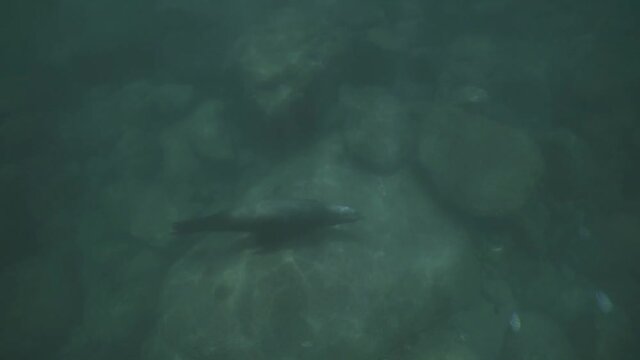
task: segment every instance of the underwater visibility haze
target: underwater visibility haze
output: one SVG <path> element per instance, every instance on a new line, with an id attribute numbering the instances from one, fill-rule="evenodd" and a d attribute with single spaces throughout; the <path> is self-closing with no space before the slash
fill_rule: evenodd
<path id="1" fill-rule="evenodd" d="M 0 210 L 0 359 L 100 360 L 366 360 L 631 360 L 640 359 L 640 101 L 640 6 L 636 1 L 384 0 L 216 0 L 4 0 L 0 6 Z"/>

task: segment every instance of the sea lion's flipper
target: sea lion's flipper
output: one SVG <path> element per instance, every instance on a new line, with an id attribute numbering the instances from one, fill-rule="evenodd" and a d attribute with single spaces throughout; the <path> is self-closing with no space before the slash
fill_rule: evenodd
<path id="1" fill-rule="evenodd" d="M 228 212 L 221 212 L 212 215 L 175 222 L 172 226 L 174 235 L 184 235 L 215 231 L 237 231 L 237 223 Z"/>

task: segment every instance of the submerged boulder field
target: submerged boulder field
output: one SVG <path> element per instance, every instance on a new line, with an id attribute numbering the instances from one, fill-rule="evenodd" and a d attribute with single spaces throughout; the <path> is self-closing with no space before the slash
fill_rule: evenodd
<path id="1" fill-rule="evenodd" d="M 89 2 L 68 0 L 54 13 L 59 27 L 42 37 L 47 21 L 33 21 L 39 45 L 27 46 L 45 69 L 16 74 L 0 85 L 9 102 L 1 100 L 0 145 L 6 161 L 0 165 L 5 232 L 0 278 L 1 358 L 189 360 L 334 359 L 356 360 L 637 359 L 639 222 L 634 155 L 640 147 L 633 96 L 639 67 L 610 59 L 625 42 L 613 41 L 588 24 L 597 16 L 555 11 L 544 1 L 516 7 L 504 2 L 379 2 L 358 0 L 285 2 L 162 1 L 112 6 L 108 0 Z M 260 209 L 261 202 L 294 200 L 343 205 L 362 214 L 360 221 L 315 229 L 279 221 L 257 232 L 236 209 Z M 214 232 L 200 234 L 195 224 L 179 236 L 171 231 L 175 221 L 214 218 Z M 35 92 L 41 87 L 57 92 L 51 114 Z M 279 241 L 285 232 L 288 239 L 256 248 L 261 233 Z M 537 33 L 540 14 L 553 26 Z M 606 54 L 590 64 L 584 54 Z"/>

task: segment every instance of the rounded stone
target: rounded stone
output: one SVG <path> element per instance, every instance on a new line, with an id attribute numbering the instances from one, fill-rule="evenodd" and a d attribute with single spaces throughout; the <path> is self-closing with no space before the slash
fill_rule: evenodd
<path id="1" fill-rule="evenodd" d="M 419 160 L 421 164 L 427 171 L 435 186 L 444 198 L 473 215 L 482 216 L 502 216 L 514 213 L 525 205 L 533 193 L 543 173 L 544 165 L 541 153 L 537 145 L 526 132 L 506 124 L 476 115 L 471 115 L 455 109 L 439 109 L 431 113 L 426 121 L 420 141 Z"/>

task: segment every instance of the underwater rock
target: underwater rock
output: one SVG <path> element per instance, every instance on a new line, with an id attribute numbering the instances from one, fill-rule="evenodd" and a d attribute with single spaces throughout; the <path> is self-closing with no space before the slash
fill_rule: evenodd
<path id="1" fill-rule="evenodd" d="M 254 28 L 238 42 L 238 65 L 250 97 L 269 121 L 284 121 L 289 118 L 293 110 L 305 98 L 310 84 L 314 82 L 337 54 L 342 46 L 335 29 L 319 20 L 316 14 L 310 14 L 293 7 L 286 7 L 271 14 L 266 22 Z M 292 121 L 306 121 L 309 119 L 292 119 Z"/>
<path id="2" fill-rule="evenodd" d="M 224 120 L 222 103 L 214 100 L 207 100 L 196 106 L 191 113 L 184 117 L 183 121 L 177 122 L 164 131 L 162 140 L 163 164 L 166 177 L 172 179 L 184 179 L 187 175 L 196 173 L 204 168 L 210 168 L 218 166 L 225 166 L 236 160 L 236 153 L 233 144 L 233 137 Z"/>
<path id="3" fill-rule="evenodd" d="M 190 116 L 184 121 L 185 141 L 193 146 L 195 156 L 201 157 L 213 161 L 232 161 L 234 157 L 234 153 L 232 145 L 232 138 L 229 132 L 225 127 L 224 118 L 222 114 L 223 110 L 223 103 L 216 101 L 210 100 L 198 105 Z"/>
<path id="4" fill-rule="evenodd" d="M 626 309 L 614 306 L 609 312 L 603 312 L 599 308 L 595 321 L 595 337 L 591 346 L 592 354 L 593 358 L 598 360 L 613 359 L 619 359 L 628 360 L 635 359 L 638 352 L 637 332 L 634 329 L 634 321 L 636 317 L 633 313 L 635 310 L 630 307 Z M 628 291 L 632 294 L 630 289 L 637 291 L 635 284 L 628 283 L 629 287 L 625 287 L 623 291 Z M 630 299 L 635 295 L 630 295 L 629 303 L 633 303 L 635 299 Z M 632 310 L 628 312 L 625 310 Z"/>
<path id="5" fill-rule="evenodd" d="M 344 120 L 344 138 L 346 150 L 354 161 L 362 167 L 372 172 L 382 174 L 395 172 L 405 164 L 413 141 L 412 121 L 406 109 L 397 98 L 384 89 L 371 87 L 372 88 L 351 89 L 343 88 L 340 93 L 340 112 L 338 116 Z"/>
<path id="6" fill-rule="evenodd" d="M 501 216 L 513 214 L 525 205 L 533 193 L 543 173 L 544 165 L 541 153 L 535 142 L 523 130 L 479 116 L 474 116 L 455 109 L 436 109 L 426 119 L 420 141 L 419 160 L 443 197 L 471 214 L 481 216 Z"/>
<path id="7" fill-rule="evenodd" d="M 506 330 L 507 334 L 501 357 L 503 359 L 523 360 L 528 359 L 569 360 L 573 360 L 577 358 L 572 347 L 563 330 L 551 319 L 539 313 L 520 313 L 521 321 L 521 328 L 516 334 L 510 330 Z"/>
<path id="8" fill-rule="evenodd" d="M 367 359 L 390 353 L 412 343 L 414 339 L 404 335 L 428 331 L 452 310 L 472 302 L 478 292 L 477 284 L 478 264 L 474 261 L 466 234 L 447 219 L 428 197 L 416 202 L 416 193 L 420 193 L 420 184 L 410 174 L 401 172 L 381 178 L 357 171 L 343 162 L 341 138 L 336 136 L 313 147 L 273 169 L 272 173 L 256 182 L 238 203 L 251 203 L 274 196 L 321 199 L 328 202 L 339 202 L 366 209 L 363 221 L 330 231 L 318 233 L 324 241 L 300 241 L 317 245 L 267 252 L 253 253 L 242 248 L 243 237 L 212 235 L 189 252 L 169 270 L 161 298 L 156 328 L 146 342 L 144 359 L 164 360 L 179 357 L 202 358 L 249 358 L 254 359 L 293 358 Z"/>
<path id="9" fill-rule="evenodd" d="M 551 126 L 550 121 L 555 118 L 550 110 L 554 107 L 551 93 L 548 58 L 528 42 L 512 42 L 483 34 L 473 33 L 459 36 L 444 52 L 437 80 L 437 93 L 440 101 L 446 104 L 485 114 L 509 118 L 508 122 L 529 128 L 541 128 Z M 516 112 L 517 116 L 507 115 Z"/>
<path id="10" fill-rule="evenodd" d="M 559 323 L 564 326 L 572 326 L 589 317 L 594 308 L 593 285 L 581 278 L 570 268 L 566 266 L 561 269 L 547 262 L 537 262 L 528 266 L 535 270 L 534 275 L 527 278 L 527 285 L 524 291 L 521 306 L 539 311 L 543 311 L 551 316 Z M 579 334 L 583 329 L 575 331 L 572 335 Z"/>

